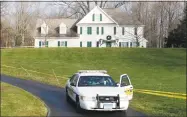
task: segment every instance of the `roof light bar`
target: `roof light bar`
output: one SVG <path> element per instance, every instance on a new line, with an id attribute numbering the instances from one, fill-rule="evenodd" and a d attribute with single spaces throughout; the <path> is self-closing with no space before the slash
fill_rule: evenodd
<path id="1" fill-rule="evenodd" d="M 82 73 L 105 73 L 106 75 L 107 71 L 105 70 L 80 70 L 77 72 Z"/>

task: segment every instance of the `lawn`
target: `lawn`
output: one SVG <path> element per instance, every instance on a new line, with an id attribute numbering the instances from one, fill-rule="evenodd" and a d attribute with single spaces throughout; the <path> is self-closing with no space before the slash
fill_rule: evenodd
<path id="1" fill-rule="evenodd" d="M 2 83 L 1 81 L 1 116 L 46 116 L 47 114 L 47 110 L 43 102 L 37 98 L 35 97 L 31 94 L 21 89 L 14 86 L 8 85 L 10 84 Z"/>
<path id="2" fill-rule="evenodd" d="M 25 49 L 4 49 L 1 51 L 2 69 L 2 73 L 27 79 L 31 79 L 46 83 L 63 87 L 67 77 L 71 75 L 81 69 L 103 69 L 107 70 L 110 75 L 117 81 L 119 81 L 119 76 L 124 73 L 127 73 L 130 77 L 132 82 L 135 89 L 143 89 L 165 91 L 182 93 L 186 93 L 186 49 L 156 49 L 134 48 L 38 48 L 40 49 L 28 48 L 29 49 L 23 48 Z M 159 116 L 159 115 L 172 116 L 186 116 L 186 102 L 185 100 L 162 97 L 136 93 L 135 92 L 134 97 L 135 97 L 130 106 L 135 109 L 146 112 L 147 114 Z M 3 65 L 13 66 L 18 69 L 4 67 Z"/>

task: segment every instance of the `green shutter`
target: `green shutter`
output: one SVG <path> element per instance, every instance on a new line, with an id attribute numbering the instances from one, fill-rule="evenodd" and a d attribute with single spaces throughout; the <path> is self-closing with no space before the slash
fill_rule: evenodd
<path id="1" fill-rule="evenodd" d="M 90 27 L 90 34 L 92 34 L 92 27 Z"/>
<path id="2" fill-rule="evenodd" d="M 87 34 L 89 34 L 89 27 L 87 27 Z"/>
<path id="3" fill-rule="evenodd" d="M 39 41 L 39 47 L 41 47 L 41 41 Z"/>
<path id="4" fill-rule="evenodd" d="M 100 21 L 102 21 L 102 14 L 100 14 Z"/>
<path id="5" fill-rule="evenodd" d="M 104 28 L 102 26 L 102 30 L 101 33 L 104 34 Z"/>
<path id="6" fill-rule="evenodd" d="M 116 27 L 114 27 L 114 35 L 116 35 Z"/>
<path id="7" fill-rule="evenodd" d="M 67 41 L 65 41 L 65 47 L 67 47 Z"/>
<path id="8" fill-rule="evenodd" d="M 97 36 L 99 33 L 99 27 L 97 27 Z"/>
<path id="9" fill-rule="evenodd" d="M 90 42 L 90 47 L 92 47 L 92 42 Z"/>
<path id="10" fill-rule="evenodd" d="M 48 47 L 48 41 L 46 41 L 46 47 Z"/>
<path id="11" fill-rule="evenodd" d="M 93 14 L 92 17 L 92 21 L 95 21 L 95 14 Z"/>
<path id="12" fill-rule="evenodd" d="M 89 47 L 89 42 L 87 42 L 87 47 Z"/>
<path id="13" fill-rule="evenodd" d="M 80 47 L 82 47 L 82 40 L 80 43 Z"/>
<path id="14" fill-rule="evenodd" d="M 82 27 L 80 27 L 80 34 L 82 34 Z"/>
<path id="15" fill-rule="evenodd" d="M 124 26 L 122 29 L 122 35 L 124 35 Z"/>
<path id="16" fill-rule="evenodd" d="M 60 41 L 58 41 L 58 47 L 60 47 Z"/>

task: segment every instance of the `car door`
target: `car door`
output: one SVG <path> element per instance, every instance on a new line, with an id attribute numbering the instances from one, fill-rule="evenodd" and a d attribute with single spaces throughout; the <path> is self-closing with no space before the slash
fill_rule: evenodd
<path id="1" fill-rule="evenodd" d="M 129 76 L 126 74 L 122 74 L 120 77 L 120 87 L 123 88 L 124 88 L 124 92 L 127 96 L 130 101 L 133 97 L 133 87 L 130 80 Z"/>
<path id="2" fill-rule="evenodd" d="M 73 75 L 71 80 L 70 81 L 70 87 L 69 85 L 70 89 L 69 87 L 70 91 L 68 92 L 69 94 L 69 95 L 72 99 L 72 100 L 76 101 L 76 91 L 78 78 L 78 74 L 74 74 L 76 75 Z"/>
<path id="3" fill-rule="evenodd" d="M 69 97 L 73 99 L 73 88 L 72 84 L 75 78 L 75 74 L 76 75 L 75 73 L 70 79 L 69 82 L 67 92 L 68 90 L 68 95 L 71 96 Z"/>

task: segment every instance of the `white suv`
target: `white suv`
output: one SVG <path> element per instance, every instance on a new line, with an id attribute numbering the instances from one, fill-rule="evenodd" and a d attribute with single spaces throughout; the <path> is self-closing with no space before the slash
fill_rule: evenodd
<path id="1" fill-rule="evenodd" d="M 76 111 L 81 113 L 82 109 L 88 110 L 107 111 L 126 111 L 128 108 L 129 104 L 129 100 L 131 100 L 133 96 L 133 87 L 127 74 L 124 74 L 120 76 L 120 81 L 119 83 L 115 83 L 113 79 L 107 74 L 106 70 L 81 70 L 77 73 L 76 73 L 67 81 L 66 86 L 66 98 L 68 102 L 71 100 L 76 103 Z"/>

